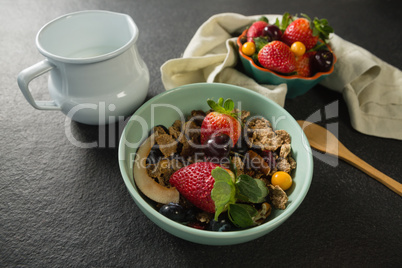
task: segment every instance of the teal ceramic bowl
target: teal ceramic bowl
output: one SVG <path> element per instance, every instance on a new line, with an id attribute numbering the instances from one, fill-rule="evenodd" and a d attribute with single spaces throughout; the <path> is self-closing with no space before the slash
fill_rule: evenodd
<path id="1" fill-rule="evenodd" d="M 293 117 L 284 109 L 272 101 L 254 92 L 244 88 L 226 84 L 208 83 L 201 83 L 182 86 L 165 92 L 154 97 L 141 106 L 129 120 L 123 131 L 119 145 L 119 165 L 124 182 L 130 194 L 141 211 L 152 221 L 161 228 L 178 237 L 196 243 L 210 245 L 229 245 L 243 243 L 264 236 L 279 226 L 295 212 L 305 197 L 311 184 L 313 172 L 313 163 L 311 149 L 303 132 Z M 145 138 L 148 132 L 153 126 L 161 124 L 169 127 L 174 121 L 196 109 L 209 110 L 206 99 L 211 98 L 217 101 L 220 97 L 233 99 L 237 107 L 249 111 L 254 115 L 261 115 L 271 121 L 276 129 L 284 129 L 291 135 L 292 152 L 297 163 L 297 167 L 292 175 L 294 181 L 292 188 L 288 190 L 289 201 L 286 210 L 274 210 L 265 223 L 259 226 L 244 230 L 225 232 L 216 232 L 196 229 L 180 224 L 165 217 L 156 210 L 155 203 L 143 195 L 136 186 L 133 176 L 133 162 L 138 147 Z"/>
<path id="2" fill-rule="evenodd" d="M 265 68 L 256 65 L 252 59 L 252 58 L 244 54 L 241 50 L 242 46 L 241 39 L 247 32 L 247 29 L 238 37 L 237 42 L 240 60 L 246 74 L 260 84 L 278 85 L 283 83 L 287 84 L 287 93 L 286 98 L 291 99 L 304 94 L 326 77 L 332 73 L 334 69 L 334 66 L 337 60 L 337 59 L 334 53 L 334 60 L 333 64 L 331 68 L 328 72 L 317 72 L 314 76 L 310 77 L 304 77 L 296 75 L 288 76 L 281 75 Z M 327 49 L 330 49 L 329 45 Z"/>

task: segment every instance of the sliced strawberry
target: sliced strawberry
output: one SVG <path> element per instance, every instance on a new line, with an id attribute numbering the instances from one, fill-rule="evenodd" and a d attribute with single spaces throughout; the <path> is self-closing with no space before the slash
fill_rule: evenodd
<path id="1" fill-rule="evenodd" d="M 215 180 L 211 174 L 212 170 L 219 166 L 213 163 L 207 162 L 198 162 L 193 164 L 186 166 L 182 168 L 177 171 L 171 176 L 169 181 L 172 186 L 176 187 L 180 194 L 197 207 L 207 212 L 214 213 L 215 211 L 215 206 L 214 202 L 211 197 L 211 192 L 214 186 Z"/>
<path id="2" fill-rule="evenodd" d="M 304 77 L 311 77 L 313 73 L 312 74 L 311 60 L 312 56 L 317 52 L 307 52 L 309 53 L 305 53 L 301 56 L 296 56 L 296 74 Z"/>
<path id="3" fill-rule="evenodd" d="M 253 39 L 261 36 L 264 28 L 268 25 L 268 23 L 264 21 L 255 21 L 250 27 L 247 32 L 247 41 L 250 42 L 254 42 L 254 40 Z"/>
<path id="4" fill-rule="evenodd" d="M 290 73 L 295 71 L 296 67 L 296 60 L 294 55 L 286 44 L 280 41 L 273 41 L 264 46 L 258 53 L 258 60 L 261 65 L 266 68 L 274 71 L 286 74 Z"/>

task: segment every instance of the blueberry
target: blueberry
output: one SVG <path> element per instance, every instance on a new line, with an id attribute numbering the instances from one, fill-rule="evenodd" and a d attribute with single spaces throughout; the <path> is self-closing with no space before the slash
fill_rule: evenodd
<path id="1" fill-rule="evenodd" d="M 160 213 L 170 219 L 177 222 L 182 222 L 184 221 L 186 217 L 186 213 L 183 207 L 180 205 L 176 203 L 170 203 L 164 205 L 159 209 L 159 213 Z"/>
<path id="2" fill-rule="evenodd" d="M 216 219 L 211 220 L 209 226 L 209 230 L 214 231 L 222 232 L 227 231 L 233 230 L 234 228 L 234 227 L 230 221 L 226 218 L 222 219 L 218 219 L 218 221 L 214 220 Z"/>
<path id="3" fill-rule="evenodd" d="M 232 229 L 232 225 L 228 223 L 226 223 L 222 225 L 218 230 L 220 232 L 231 231 Z"/>

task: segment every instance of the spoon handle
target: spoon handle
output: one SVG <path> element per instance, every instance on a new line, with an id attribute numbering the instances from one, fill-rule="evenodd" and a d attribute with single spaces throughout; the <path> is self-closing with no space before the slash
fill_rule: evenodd
<path id="1" fill-rule="evenodd" d="M 399 195 L 402 196 L 402 184 L 396 181 L 383 173 L 376 169 L 366 162 L 361 159 L 351 152 L 345 148 L 343 149 L 346 149 L 343 153 L 339 155 L 339 159 L 340 158 L 359 169 L 378 181 Z"/>

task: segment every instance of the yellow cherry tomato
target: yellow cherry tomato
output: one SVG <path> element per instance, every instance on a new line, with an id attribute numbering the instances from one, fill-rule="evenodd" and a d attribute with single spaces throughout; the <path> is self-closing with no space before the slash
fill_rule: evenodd
<path id="1" fill-rule="evenodd" d="M 277 171 L 272 175 L 271 182 L 272 185 L 276 185 L 283 189 L 284 191 L 289 189 L 292 185 L 292 180 L 291 176 L 287 173 L 283 171 Z"/>
<path id="2" fill-rule="evenodd" d="M 290 50 L 291 48 L 291 50 L 295 55 L 296 56 L 301 56 L 305 53 L 306 49 L 305 45 L 301 42 L 297 41 L 292 44 Z"/>
<path id="3" fill-rule="evenodd" d="M 254 42 L 247 42 L 243 44 L 242 48 L 242 52 L 248 56 L 252 56 L 255 52 L 256 51 L 256 47 Z"/>

